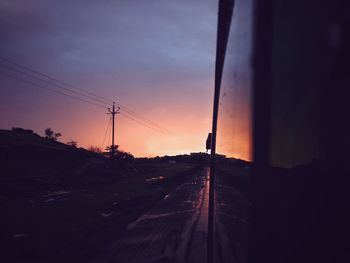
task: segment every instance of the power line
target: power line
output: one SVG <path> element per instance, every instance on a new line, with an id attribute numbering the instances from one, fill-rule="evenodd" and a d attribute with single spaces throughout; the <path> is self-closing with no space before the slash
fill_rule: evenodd
<path id="1" fill-rule="evenodd" d="M 158 132 L 164 135 L 168 135 L 163 132 L 164 131 L 158 130 L 158 129 L 147 124 L 140 121 L 129 116 L 124 113 L 121 112 L 121 116 L 123 116 L 138 123 L 139 124 L 149 128 Z"/>
<path id="2" fill-rule="evenodd" d="M 202 146 L 202 144 L 198 142 L 194 141 L 190 139 L 185 139 L 185 137 L 184 136 L 177 133 L 173 131 L 163 128 L 160 126 L 149 120 L 148 119 L 148 123 L 151 126 L 155 126 L 157 130 L 160 130 L 163 135 L 174 135 L 178 137 L 182 137 L 185 140 L 197 146 Z M 134 115 L 136 115 L 137 117 L 138 114 L 134 112 L 133 116 Z M 130 112 L 125 110 L 125 106 L 123 111 Z M 147 120 L 146 118 L 142 118 L 146 120 Z M 146 123 L 147 123 L 147 122 L 143 121 Z M 133 113 L 128 113 L 131 114 Z M 140 117 L 139 119 L 141 119 Z"/>
<path id="3" fill-rule="evenodd" d="M 31 85 L 35 87 L 39 87 L 43 89 L 48 90 L 52 92 L 72 98 L 78 100 L 82 102 L 88 103 L 98 107 L 106 109 L 106 106 L 89 101 L 66 93 L 50 88 L 47 87 L 30 81 L 20 78 L 16 76 L 11 75 L 0 71 L 0 74 L 4 75 L 10 78 L 18 80 Z"/>
<path id="4" fill-rule="evenodd" d="M 139 124 L 156 131 L 160 133 L 165 136 L 169 136 L 169 134 L 165 134 L 164 132 L 153 127 L 143 123 L 125 114 L 121 113 L 121 116 L 123 116 L 129 119 L 138 123 Z M 196 145 L 197 146 L 198 146 L 203 147 L 201 146 L 203 145 L 198 142 L 196 142 L 192 140 L 186 139 L 182 136 L 177 134 L 174 135 L 184 138 L 186 141 L 191 142 L 191 143 Z"/>
<path id="5" fill-rule="evenodd" d="M 55 78 L 51 77 L 46 74 L 39 72 L 28 67 L 24 66 L 5 58 L 0 57 L 0 59 L 18 67 L 22 68 L 33 73 L 37 74 L 56 82 L 61 83 L 61 84 L 54 83 L 50 81 L 40 78 L 6 65 L 0 63 L 0 66 L 7 68 L 7 69 L 18 73 L 35 79 L 57 87 L 76 94 L 105 104 L 106 101 L 111 102 L 113 101 L 95 94 L 76 87 L 70 84 L 64 82 Z M 170 131 L 164 128 L 152 121 L 140 115 L 124 105 L 120 103 L 116 103 L 125 111 L 132 115 L 136 118 L 142 120 L 142 122 L 146 123 L 150 126 L 154 126 L 158 129 L 165 133 Z M 81 91 L 79 92 L 68 88 L 64 86 L 68 86 L 75 89 Z M 85 93 L 90 94 L 95 97 L 84 94 Z"/>
<path id="6" fill-rule="evenodd" d="M 95 101 L 95 102 L 90 101 L 79 97 L 62 92 L 56 89 L 47 87 L 12 75 L 1 72 L 0 73 L 1 74 L 11 78 L 16 79 L 25 83 L 51 91 L 56 93 L 62 95 L 103 108 L 108 107 L 101 104 L 109 105 L 107 103 L 113 102 L 112 100 L 95 94 L 96 93 L 89 92 L 57 79 L 28 67 L 24 66 L 5 58 L 0 57 L 0 59 L 6 62 L 15 66 L 26 70 L 35 74 L 40 75 L 52 81 L 50 81 L 34 76 L 30 74 L 4 64 L 0 64 L 3 67 L 7 69 L 48 84 L 78 95 L 89 99 Z M 169 135 L 169 133 L 176 135 L 175 133 L 169 130 L 162 127 L 156 123 L 146 118 L 120 103 L 117 103 L 125 112 L 135 117 L 135 119 L 125 114 L 122 115 L 136 122 L 139 124 L 154 130 L 164 135 Z M 72 88 L 64 87 L 68 86 Z M 74 91 L 76 90 L 80 92 Z"/>
<path id="7" fill-rule="evenodd" d="M 109 139 L 111 142 L 112 138 L 112 127 L 110 127 Z M 108 145 L 107 143 L 106 147 L 107 149 L 107 145 Z"/>
<path id="8" fill-rule="evenodd" d="M 43 82 L 50 85 L 53 85 L 61 89 L 74 93 L 78 95 L 83 96 L 89 99 L 97 101 L 104 104 L 108 105 L 107 103 L 102 100 L 84 94 L 71 89 L 67 88 L 63 86 L 37 77 L 22 71 L 16 69 L 3 64 L 0 64 L 0 66 L 5 68 L 28 77 L 30 77 Z"/>
<path id="9" fill-rule="evenodd" d="M 100 147 L 101 149 L 101 151 L 104 147 L 105 140 L 109 129 L 110 127 L 111 122 L 111 118 L 109 118 L 109 122 L 108 123 L 107 128 L 104 135 L 103 141 Z"/>
<path id="10" fill-rule="evenodd" d="M 107 107 L 81 98 L 62 92 L 55 89 L 44 86 L 12 75 L 2 72 L 0 72 L 0 74 L 4 75 L 11 78 L 18 80 L 36 87 L 39 87 L 46 90 L 57 93 L 61 95 L 67 96 L 71 98 L 97 106 L 102 108 L 106 108 Z M 148 124 L 133 118 L 124 114 L 126 117 L 144 126 L 166 135 L 163 131 L 159 129 Z M 34 76 L 32 76 L 28 74 L 28 76 L 42 81 L 47 82 L 47 81 L 41 79 Z M 27 74 L 12 68 L 12 70 L 18 72 L 22 74 L 27 75 Z M 1 63 L 0 66 L 3 66 Z M 5 66 L 7 69 L 8 67 Z"/>
<path id="11" fill-rule="evenodd" d="M 14 68 L 7 66 L 9 65 L 0 64 L 3 67 L 21 74 L 35 79 L 60 88 L 65 90 L 87 98 L 93 100 L 97 101 L 104 104 L 108 103 L 113 102 L 112 100 L 98 95 L 94 93 L 86 91 L 82 89 L 52 77 L 48 75 L 28 67 L 15 62 L 1 56 L 0 59 L 8 63 L 31 72 L 42 76 L 50 80 L 50 81 L 40 78 Z M 169 130 L 162 127 L 156 123 L 144 117 L 122 104 L 117 102 L 117 106 L 118 105 L 123 108 L 123 110 L 127 112 L 131 115 L 140 120 L 144 123 L 146 123 L 150 126 L 155 126 L 157 129 L 162 130 L 163 133 L 169 133 Z M 64 87 L 69 85 L 70 88 Z M 58 83 L 53 83 L 52 81 L 57 82 Z M 76 90 L 79 90 L 79 92 L 75 91 Z M 70 89 L 73 88 L 74 90 Z"/>
<path id="12" fill-rule="evenodd" d="M 95 103 L 78 97 L 50 88 L 18 77 L 0 71 L 0 75 L 1 74 L 10 78 L 15 79 L 20 81 L 31 85 L 35 87 L 38 87 L 42 89 L 48 90 L 52 92 L 78 100 L 82 102 L 88 103 L 95 106 L 106 109 L 106 106 Z M 159 129 L 158 128 L 143 122 L 132 117 L 127 115 L 128 114 L 123 113 L 121 115 L 141 125 L 160 133 L 165 136 L 167 136 L 170 134 L 167 134 L 163 131 Z M 105 138 L 104 137 L 103 144 L 105 140 Z"/>
<path id="13" fill-rule="evenodd" d="M 3 57 L 0 57 L 0 59 L 7 62 L 8 63 L 16 66 L 31 72 L 42 76 L 66 86 L 68 86 L 74 89 L 78 90 L 82 92 L 93 96 L 100 99 L 105 100 L 103 101 L 110 103 L 114 101 L 105 97 L 100 96 L 92 92 L 87 91 L 83 89 L 77 87 L 73 85 L 62 81 L 48 75 L 35 70 L 29 67 L 21 65 L 20 64 Z"/>
<path id="14" fill-rule="evenodd" d="M 114 102 L 111 100 L 103 97 L 76 87 L 72 85 L 59 80 L 25 66 L 21 65 L 17 63 L 2 57 L 0 59 L 6 62 L 15 66 L 26 70 L 35 74 L 40 75 L 52 81 L 50 81 L 43 79 L 31 74 L 22 71 L 4 64 L 0 64 L 3 67 L 7 69 L 50 85 L 52 85 L 69 92 L 79 95 L 94 101 L 91 101 L 60 91 L 56 89 L 41 85 L 0 71 L 0 74 L 4 75 L 10 78 L 18 80 L 31 85 L 37 87 L 62 95 L 102 108 L 108 107 L 103 105 L 99 103 L 107 104 L 107 100 L 109 104 L 109 102 Z M 124 105 L 117 103 L 117 105 L 121 106 L 125 112 L 135 117 L 135 118 L 129 116 L 123 113 L 123 116 L 141 125 L 158 132 L 164 135 L 169 135 L 169 133 L 174 133 L 162 127 L 156 123 L 140 115 Z M 108 131 L 109 125 L 107 128 L 102 144 L 104 144 L 105 138 Z M 72 87 L 68 89 L 66 86 Z M 79 89 L 79 92 L 75 91 Z"/>
<path id="15" fill-rule="evenodd" d="M 122 105 L 123 104 L 117 103 L 117 105 L 121 106 L 121 107 L 123 110 L 131 115 L 132 115 L 139 119 L 143 120 L 144 123 L 148 123 L 150 126 L 154 126 L 158 129 L 163 131 L 165 133 L 170 133 L 170 131 L 168 129 L 164 128 L 152 121 L 133 111 L 127 107 Z"/>

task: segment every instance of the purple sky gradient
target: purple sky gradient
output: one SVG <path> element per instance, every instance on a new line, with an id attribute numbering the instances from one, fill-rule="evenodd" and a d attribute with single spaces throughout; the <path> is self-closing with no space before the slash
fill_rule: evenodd
<path id="1" fill-rule="evenodd" d="M 207 132 L 211 129 L 211 120 L 216 32 L 217 1 L 211 0 L 150 0 L 146 1 L 120 0 L 55 0 L 0 0 L 0 56 L 37 70 L 84 89 L 118 101 L 146 117 L 175 132 L 167 136 L 162 136 L 139 125 L 119 117 L 117 133 L 117 141 L 124 150 L 134 153 L 138 156 L 146 156 L 203 150 Z M 62 142 L 73 138 L 83 147 L 100 144 L 109 119 L 103 110 L 47 91 L 38 89 L 1 75 L 0 104 L 1 117 L 0 128 L 9 128 L 16 126 L 33 129 L 41 134 L 46 127 L 50 127 L 63 133 Z M 5 69 L 0 66 L 0 72 L 10 72 Z M 139 140 L 140 134 L 144 135 L 143 140 Z"/>

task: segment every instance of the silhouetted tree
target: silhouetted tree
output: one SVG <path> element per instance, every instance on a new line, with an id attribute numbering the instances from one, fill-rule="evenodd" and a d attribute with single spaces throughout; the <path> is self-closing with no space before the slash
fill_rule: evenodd
<path id="1" fill-rule="evenodd" d="M 91 146 L 87 149 L 90 151 L 97 153 L 102 153 L 102 149 L 100 147 L 96 146 Z"/>
<path id="2" fill-rule="evenodd" d="M 122 160 L 129 161 L 130 161 L 134 160 L 134 156 L 130 153 L 122 151 L 117 151 L 116 155 L 117 157 L 118 158 Z"/>
<path id="3" fill-rule="evenodd" d="M 62 136 L 62 134 L 58 132 L 59 133 L 55 133 L 54 136 L 54 140 L 57 141 L 58 139 L 58 137 Z"/>
<path id="4" fill-rule="evenodd" d="M 67 145 L 71 146 L 75 148 L 77 147 L 78 143 L 76 141 L 72 140 L 71 140 L 67 142 Z"/>
<path id="5" fill-rule="evenodd" d="M 53 137 L 54 132 L 53 132 L 51 128 L 47 128 L 46 130 L 45 128 L 45 137 L 48 139 L 52 139 Z"/>
<path id="6" fill-rule="evenodd" d="M 50 140 L 57 141 L 58 139 L 58 137 L 62 136 L 62 134 L 58 132 L 59 133 L 54 133 L 54 132 L 51 128 L 47 128 L 46 130 L 45 128 L 45 138 L 46 138 Z"/>
<path id="7" fill-rule="evenodd" d="M 112 145 L 106 147 L 106 151 L 111 152 L 112 150 Z M 118 150 L 119 146 L 117 145 L 114 146 L 114 151 L 116 152 Z"/>

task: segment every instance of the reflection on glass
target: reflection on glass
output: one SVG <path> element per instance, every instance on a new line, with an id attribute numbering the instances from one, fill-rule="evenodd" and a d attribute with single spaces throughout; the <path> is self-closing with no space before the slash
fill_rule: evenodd
<path id="1" fill-rule="evenodd" d="M 252 156 L 251 147 L 251 92 L 252 79 L 251 66 L 252 44 L 252 32 L 253 6 L 252 1 L 236 1 L 234 6 L 232 19 L 222 79 L 219 107 L 217 141 L 217 153 L 236 158 L 247 160 L 251 160 Z"/>
<path id="2" fill-rule="evenodd" d="M 253 19 L 253 0 L 240 0 L 234 2 L 231 24 L 228 34 L 227 45 L 223 68 L 220 91 L 216 142 L 215 205 L 215 244 L 214 254 L 215 262 L 246 262 L 246 256 L 250 223 L 249 213 L 251 205 L 249 190 L 251 183 L 252 139 L 252 67 L 251 63 L 252 49 Z M 229 5 L 230 1 L 221 2 Z M 218 43 L 220 47 L 220 38 Z"/>

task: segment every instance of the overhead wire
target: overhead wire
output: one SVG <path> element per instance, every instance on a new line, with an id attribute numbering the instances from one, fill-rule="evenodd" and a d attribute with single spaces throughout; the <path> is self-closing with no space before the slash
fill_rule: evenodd
<path id="1" fill-rule="evenodd" d="M 0 67 L 2 67 L 17 73 L 24 75 L 24 76 L 32 78 L 50 85 L 52 85 L 69 92 L 82 96 L 91 100 L 97 101 L 104 104 L 108 105 L 110 105 L 105 102 L 104 101 L 93 97 L 82 93 L 83 92 L 78 92 L 74 90 L 65 87 L 65 86 L 48 81 L 44 79 L 40 78 L 37 77 L 22 71 L 8 66 L 0 63 Z"/>
<path id="2" fill-rule="evenodd" d="M 136 118 L 140 119 L 144 122 L 148 123 L 149 125 L 154 126 L 158 129 L 159 129 L 166 133 L 170 133 L 170 131 L 168 129 L 164 128 L 161 126 L 152 121 L 137 113 L 132 110 L 124 105 L 120 104 L 121 103 L 116 102 L 117 105 L 121 107 L 122 110 L 130 114 L 131 115 L 135 116 Z"/>
<path id="3" fill-rule="evenodd" d="M 62 95 L 78 100 L 82 102 L 88 103 L 95 106 L 106 109 L 107 107 L 103 105 L 93 102 L 77 97 L 73 95 L 68 94 L 42 85 L 40 84 L 29 81 L 10 74 L 5 73 L 0 71 L 0 75 L 1 74 L 10 78 L 18 80 L 31 85 L 35 87 L 38 87 L 42 89 L 48 90 L 55 93 Z"/>
<path id="4" fill-rule="evenodd" d="M 89 99 L 90 100 L 85 99 L 51 88 L 8 74 L 1 72 L 0 73 L 1 74 L 11 78 L 16 79 L 25 83 L 44 89 L 84 102 L 88 103 L 101 108 L 107 108 L 108 103 L 113 102 L 113 100 L 103 97 L 91 92 L 89 92 L 57 79 L 26 66 L 21 65 L 15 62 L 0 56 L 0 60 L 4 61 L 10 64 L 26 70 L 35 74 L 39 75 L 50 80 L 43 79 L 31 74 L 22 71 L 4 64 L 0 64 L 0 66 L 12 71 L 45 83 L 51 85 L 52 85 L 64 90 Z M 120 106 L 127 114 L 121 114 L 125 117 L 141 125 L 151 129 L 163 135 L 171 135 L 169 134 L 177 135 L 172 131 L 167 129 L 137 113 L 126 106 L 116 101 L 116 105 Z M 66 86 L 71 87 L 67 88 Z M 128 116 L 130 115 L 134 117 Z M 104 105 L 100 104 L 103 103 Z"/>
<path id="5" fill-rule="evenodd" d="M 79 88 L 71 84 L 67 83 L 43 73 L 33 69 L 27 66 L 24 66 L 18 63 L 8 59 L 0 56 L 0 60 L 2 60 L 8 63 L 16 66 L 31 72 L 42 76 L 46 78 L 66 86 L 68 86 L 79 91 L 90 95 L 105 101 L 106 102 L 110 103 L 114 101 L 110 99 L 96 94 L 92 92 Z"/>
<path id="6" fill-rule="evenodd" d="M 53 85 L 57 87 L 66 91 L 71 92 L 89 99 L 99 101 L 97 102 L 106 104 L 106 100 L 112 102 L 112 100 L 102 97 L 93 93 L 87 92 L 83 90 L 72 85 L 51 77 L 46 74 L 37 71 L 2 57 L 0 59 L 18 67 L 22 68 L 31 72 L 45 77 L 56 82 L 61 83 L 61 84 L 54 83 L 50 81 L 37 77 L 7 65 L 1 64 L 0 65 L 1 66 L 7 69 L 23 75 L 29 77 L 33 78 L 39 81 L 45 82 L 46 84 Z M 135 112 L 126 106 L 118 102 L 115 103 L 125 111 L 136 118 L 140 120 L 140 122 L 147 123 L 148 126 L 155 126 L 157 130 L 162 130 L 163 133 L 168 133 L 169 131 L 152 121 L 146 118 Z M 73 90 L 62 85 L 65 85 L 79 90 L 80 92 Z M 92 94 L 94 97 L 85 94 L 83 93 Z"/>
<path id="7" fill-rule="evenodd" d="M 109 121 L 105 132 L 102 143 L 100 147 L 103 152 L 103 149 L 105 145 L 104 146 L 105 141 L 108 131 L 110 128 L 112 118 L 110 116 Z"/>
<path id="8" fill-rule="evenodd" d="M 113 140 L 112 136 L 113 138 L 113 134 L 112 127 L 110 127 L 110 131 L 109 138 L 111 142 Z M 108 146 L 106 144 L 106 150 Z M 112 147 L 112 144 L 111 145 Z"/>
<path id="9" fill-rule="evenodd" d="M 149 128 L 162 134 L 163 135 L 167 135 L 167 134 L 160 130 L 156 128 L 142 122 L 126 114 L 121 112 L 120 115 L 133 121 L 139 124 Z"/>
<path id="10" fill-rule="evenodd" d="M 120 115 L 137 123 L 160 133 L 165 136 L 169 136 L 169 134 L 167 134 L 162 131 L 148 125 L 139 121 L 138 120 L 133 118 L 122 112 L 121 111 Z M 185 139 L 185 140 L 194 145 L 202 147 L 202 144 L 201 144 L 190 139 Z M 186 138 L 178 134 L 174 133 L 172 133 L 180 137 L 184 138 Z"/>

